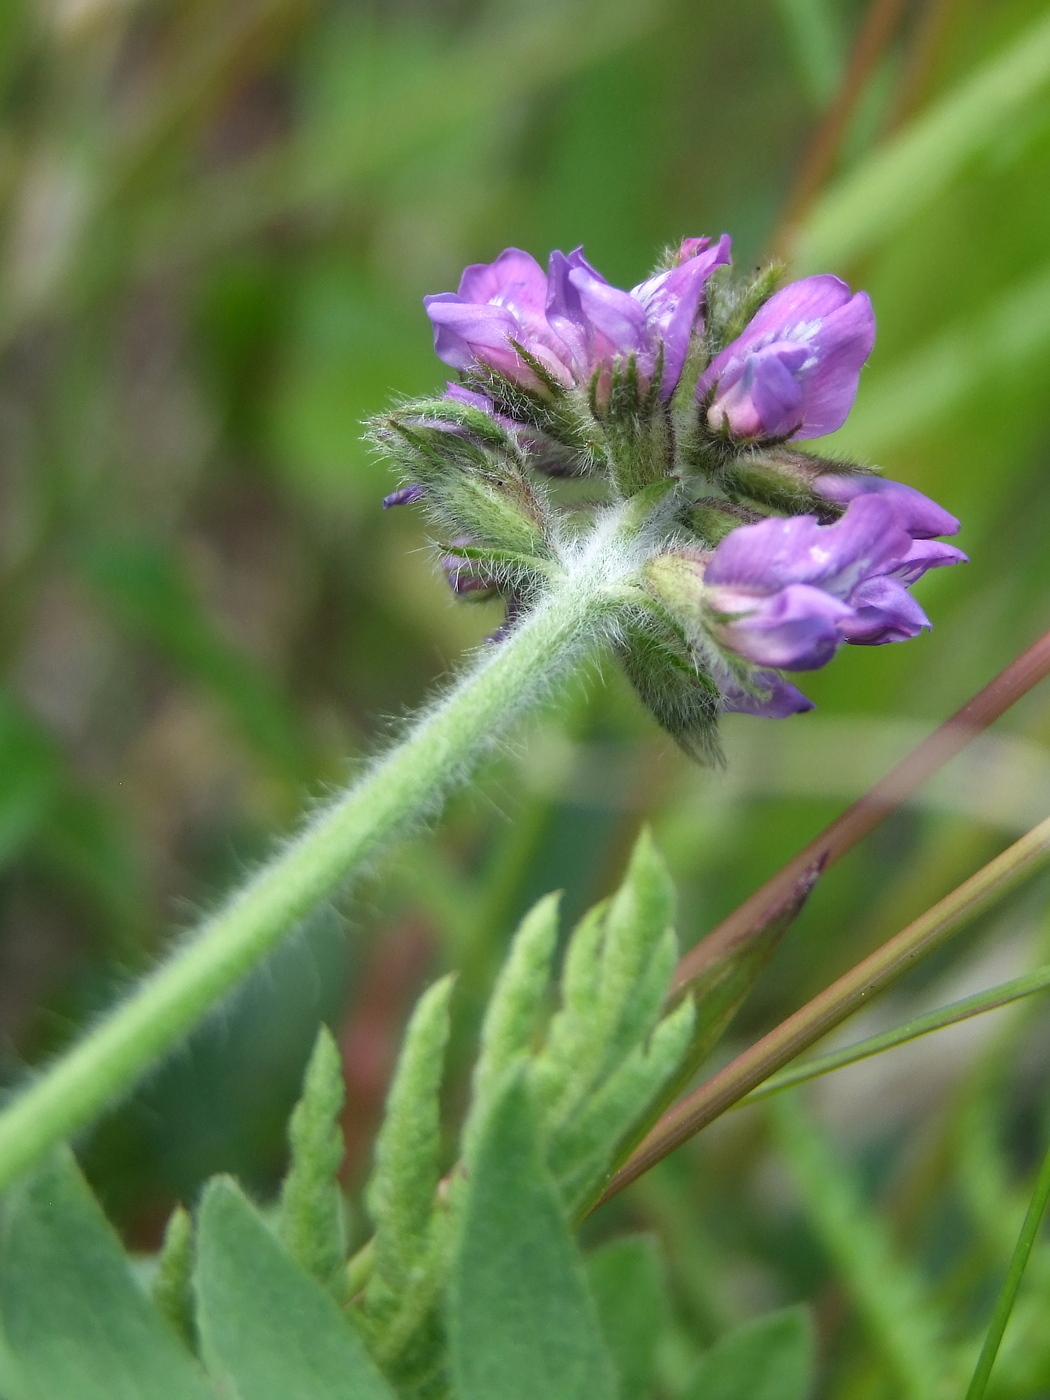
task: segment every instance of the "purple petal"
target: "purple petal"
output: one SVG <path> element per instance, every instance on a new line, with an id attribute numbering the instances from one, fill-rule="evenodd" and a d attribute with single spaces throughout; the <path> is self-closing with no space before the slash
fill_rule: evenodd
<path id="1" fill-rule="evenodd" d="M 713 429 L 720 430 L 725 426 L 733 436 L 742 439 L 787 437 L 799 427 L 803 418 L 803 387 L 798 376 L 808 357 L 807 348 L 790 342 L 781 342 L 748 354 L 743 361 L 739 377 L 727 387 L 723 384 L 709 411 L 708 420 Z"/>
<path id="2" fill-rule="evenodd" d="M 528 253 L 515 248 L 508 248 L 491 263 L 470 265 L 463 272 L 457 293 L 463 301 L 480 304 L 484 303 L 507 307 L 516 318 L 543 317 L 547 293 L 547 278 L 540 264 Z"/>
<path id="3" fill-rule="evenodd" d="M 714 625 L 713 629 L 725 645 L 741 656 L 758 665 L 793 670 L 817 670 L 829 661 L 842 642 L 840 624 L 854 615 L 848 605 L 821 589 L 802 584 L 792 584 L 767 598 L 757 599 L 743 595 L 733 595 L 727 590 L 713 590 L 707 595 L 710 607 L 720 613 L 734 612 L 739 608 L 748 610 L 731 621 Z"/>
<path id="4" fill-rule="evenodd" d="M 897 524 L 891 507 L 877 496 L 864 496 L 852 503 L 840 520 L 829 526 L 820 526 L 814 516 L 772 518 L 732 530 L 714 551 L 705 573 L 705 583 L 768 593 L 793 583 L 820 585 L 844 599 L 863 577 L 877 573 L 908 554 L 912 541 Z"/>
<path id="5" fill-rule="evenodd" d="M 386 510 L 393 507 L 416 503 L 426 495 L 425 487 L 421 484 L 413 484 L 402 488 L 386 496 L 382 502 L 382 508 Z"/>
<path id="6" fill-rule="evenodd" d="M 714 248 L 710 247 L 710 239 L 685 239 L 679 250 L 677 266 L 636 286 L 630 294 L 645 308 L 647 338 L 654 360 L 658 344 L 662 343 L 664 350 L 661 395 L 665 400 L 672 395 L 682 372 L 707 280 L 714 268 L 730 261 L 731 240 L 725 233 Z"/>
<path id="7" fill-rule="evenodd" d="M 915 541 L 906 555 L 885 570 L 885 575 L 895 579 L 908 586 L 917 581 L 927 570 L 968 561 L 968 556 L 956 547 L 939 541 L 919 539 Z"/>
<path id="8" fill-rule="evenodd" d="M 840 624 L 842 634 L 847 642 L 859 645 L 878 645 L 911 639 L 932 625 L 921 607 L 898 580 L 885 576 L 866 579 L 850 596 L 854 616 Z"/>
<path id="9" fill-rule="evenodd" d="M 509 343 L 511 338 L 520 339 L 522 330 L 514 317 L 504 308 L 465 302 L 452 292 L 424 297 L 424 305 L 435 330 L 435 351 L 441 360 L 458 370 L 468 370 L 480 361 L 505 374 L 518 376 L 523 368 L 520 358 Z"/>
<path id="10" fill-rule="evenodd" d="M 732 680 L 722 686 L 724 706 L 727 711 L 769 718 L 784 718 L 814 709 L 814 703 L 792 684 L 772 671 L 760 671 L 752 674 L 751 681 L 763 694 L 751 694 Z"/>
<path id="11" fill-rule="evenodd" d="M 491 399 L 480 393 L 472 391 L 457 383 L 447 381 L 445 397 L 466 406 L 473 407 L 491 415 L 493 411 L 493 404 Z"/>
<path id="12" fill-rule="evenodd" d="M 631 294 L 611 286 L 590 268 L 580 266 L 569 269 L 568 278 L 577 291 L 581 309 L 591 329 L 590 348 L 592 356 L 597 352 L 603 359 L 608 355 L 626 355 L 637 352 L 643 346 L 646 321 L 645 309 Z"/>
<path id="13" fill-rule="evenodd" d="M 762 306 L 740 336 L 717 355 L 700 380 L 696 393 L 701 403 L 715 390 L 709 410 L 709 421 L 716 430 L 726 421 L 734 434 L 738 431 L 724 401 L 745 375 L 751 360 L 751 375 L 757 372 L 751 357 L 788 342 L 806 351 L 791 362 L 782 350 L 777 357 L 782 367 L 790 372 L 800 388 L 794 424 L 787 425 L 785 414 L 775 415 L 784 391 L 772 395 L 772 413 L 768 421 L 759 413 L 752 394 L 746 401 L 756 409 L 756 419 L 742 418 L 752 430 L 746 436 L 782 436 L 789 432 L 795 439 L 820 436 L 842 426 L 855 398 L 861 369 L 874 343 L 875 325 L 870 300 L 864 292 L 852 296 L 847 285 L 829 274 L 803 279 L 784 288 Z"/>
<path id="14" fill-rule="evenodd" d="M 826 474 L 814 480 L 814 490 L 836 503 L 844 505 L 864 494 L 877 494 L 891 503 L 897 514 L 899 522 L 914 538 L 930 538 L 940 535 L 955 535 L 960 527 L 959 521 L 939 504 L 909 485 L 878 476 Z"/>

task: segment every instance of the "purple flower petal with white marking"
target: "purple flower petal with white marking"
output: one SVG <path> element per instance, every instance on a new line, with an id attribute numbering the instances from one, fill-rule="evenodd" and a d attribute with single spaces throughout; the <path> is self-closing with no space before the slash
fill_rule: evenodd
<path id="1" fill-rule="evenodd" d="M 898 526 L 891 506 L 875 495 L 856 500 L 836 523 L 822 527 L 813 516 L 775 517 L 731 531 L 714 552 L 705 574 L 705 583 L 767 594 L 796 582 L 816 585 L 842 599 L 865 577 L 881 572 L 909 553 L 913 540 Z"/>
<path id="2" fill-rule="evenodd" d="M 658 274 L 632 289 L 631 295 L 645 308 L 647 349 L 654 359 L 659 345 L 664 346 L 660 396 L 666 400 L 672 395 L 682 373 L 692 335 L 700 320 L 700 309 L 707 281 L 716 267 L 730 262 L 731 239 L 725 233 L 713 247 L 707 238 L 684 240 L 679 250 L 677 265 L 668 271 Z"/>
<path id="3" fill-rule="evenodd" d="M 710 428 L 744 440 L 818 437 L 833 431 L 844 423 L 856 396 L 860 371 L 874 344 L 875 326 L 870 300 L 865 293 L 852 294 L 846 284 L 832 275 L 818 275 L 793 283 L 773 295 L 758 311 L 741 335 L 718 354 L 701 377 L 697 390 L 698 402 L 708 403 L 707 417 Z"/>
<path id="4" fill-rule="evenodd" d="M 816 478 L 812 487 L 817 493 L 838 504 L 845 506 L 862 495 L 875 494 L 891 504 L 901 525 L 915 539 L 957 534 L 960 527 L 958 519 L 933 500 L 914 488 L 903 483 L 875 475 L 829 473 Z"/>
<path id="5" fill-rule="evenodd" d="M 900 524 L 892 504 L 878 493 L 857 496 L 839 521 L 824 527 L 811 516 L 769 519 L 731 531 L 712 554 L 704 572 L 704 597 L 710 632 L 719 643 L 754 665 L 789 670 L 813 670 L 826 664 L 843 642 L 870 646 L 911 638 L 930 625 L 925 613 L 906 588 L 930 568 L 958 562 L 965 558 L 956 548 L 938 541 L 913 540 Z"/>
<path id="6" fill-rule="evenodd" d="M 548 289 L 547 277 L 540 265 L 527 252 L 507 248 L 492 264 L 474 264 L 464 270 L 457 293 L 443 293 L 425 297 L 424 304 L 435 331 L 435 349 L 440 359 L 463 372 L 480 362 L 515 381 L 535 385 L 535 376 L 511 344 L 512 339 L 525 347 L 556 378 L 567 384 L 572 381 L 566 349 L 548 324 L 545 312 Z"/>

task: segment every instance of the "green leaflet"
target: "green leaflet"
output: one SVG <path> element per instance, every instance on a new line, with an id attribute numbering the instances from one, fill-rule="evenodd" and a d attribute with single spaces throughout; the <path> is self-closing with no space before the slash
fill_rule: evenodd
<path id="1" fill-rule="evenodd" d="M 376 1226 L 375 1246 L 376 1268 L 369 1294 L 370 1302 L 386 1292 L 396 1296 L 405 1289 L 430 1251 L 433 1204 L 440 1174 L 441 1129 L 439 1095 L 443 1071 L 443 1058 L 449 1030 L 449 1002 L 454 980 L 448 976 L 432 986 L 419 1001 L 408 1026 L 375 1149 L 376 1164 L 367 1192 L 368 1206 Z"/>
<path id="2" fill-rule="evenodd" d="M 197 1366 L 153 1307 L 133 1275 L 120 1244 L 67 1151 L 62 1151 L 11 1193 L 7 1207 L 0 1274 L 0 1309 L 11 1355 L 24 1376 L 24 1400 L 207 1400 L 215 1395 Z"/>
<path id="3" fill-rule="evenodd" d="M 559 895 L 551 894 L 538 901 L 521 922 L 491 996 L 482 1028 L 479 1053 L 473 1076 L 471 1113 L 464 1131 L 465 1152 L 469 1157 L 476 1126 L 483 1118 L 486 1105 L 512 1065 L 531 1051 L 540 1011 L 549 988 L 551 963 L 557 941 Z"/>
<path id="4" fill-rule="evenodd" d="M 305 1075 L 303 1093 L 290 1121 L 291 1164 L 282 1188 L 278 1234 L 290 1254 L 311 1274 L 341 1297 L 345 1287 L 346 1233 L 343 1198 L 337 1178 L 344 1147 L 339 1119 L 346 1094 L 339 1050 L 327 1027 L 321 1026 Z"/>
<path id="5" fill-rule="evenodd" d="M 449 1315 L 451 1362 L 457 1400 L 617 1400 L 615 1373 L 576 1250 L 567 1230 L 555 1186 L 542 1164 L 533 1110 L 521 1075 L 511 1078 L 493 1104 L 481 1131 L 464 1202 L 461 1235 L 452 1270 Z"/>
<path id="6" fill-rule="evenodd" d="M 743 1326 L 723 1338 L 708 1352 L 679 1400 L 806 1400 L 812 1395 L 814 1380 L 815 1344 L 811 1318 L 806 1308 L 798 1307 L 771 1314 Z"/>
<path id="7" fill-rule="evenodd" d="M 199 1216 L 198 1260 L 195 1279 L 199 1303 L 198 1321 L 205 1360 L 231 1400 L 378 1400 L 393 1400 L 393 1394 L 369 1360 L 360 1339 L 325 1289 L 286 1254 L 233 1182 L 219 1178 L 207 1188 Z"/>
<path id="8" fill-rule="evenodd" d="M 586 1257 L 587 1282 L 596 1305 L 602 1330 L 619 1376 L 619 1400 L 651 1400 L 655 1386 L 656 1347 L 663 1327 L 668 1303 L 655 1239 L 646 1235 L 613 1240 Z"/>
<path id="9" fill-rule="evenodd" d="M 192 1288 L 195 1249 L 194 1226 L 191 1218 L 182 1206 L 177 1206 L 167 1222 L 163 1244 L 151 1284 L 151 1294 L 157 1309 L 191 1350 L 197 1350 L 195 1306 Z"/>

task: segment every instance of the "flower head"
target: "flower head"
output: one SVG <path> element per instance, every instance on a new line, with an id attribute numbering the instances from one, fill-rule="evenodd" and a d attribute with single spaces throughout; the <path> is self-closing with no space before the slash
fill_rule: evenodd
<path id="1" fill-rule="evenodd" d="M 835 430 L 843 424 L 855 399 L 860 371 L 874 344 L 875 325 L 870 300 L 864 292 L 852 295 L 846 284 L 832 275 L 818 275 L 790 284 L 765 301 L 741 335 L 719 352 L 699 380 L 696 393 L 701 404 L 707 403 L 708 426 L 737 440 L 815 438 Z"/>
<path id="2" fill-rule="evenodd" d="M 813 707 L 785 674 L 822 668 L 844 644 L 872 646 L 914 638 L 931 623 L 909 590 L 930 569 L 961 562 L 966 555 L 938 537 L 957 532 L 957 518 L 921 492 L 852 464 L 828 460 L 793 443 L 837 430 L 850 412 L 876 332 L 870 300 L 832 275 L 811 276 L 776 290 L 776 268 L 733 285 L 730 274 L 711 276 L 730 262 L 730 239 L 686 238 L 653 275 L 628 290 L 612 286 L 578 249 L 552 252 L 546 268 L 516 248 L 464 271 L 457 291 L 424 298 L 438 356 L 463 376 L 440 397 L 407 404 L 376 420 L 373 441 L 397 462 L 405 484 L 384 505 L 420 500 L 448 544 L 442 560 L 449 585 L 459 598 L 501 597 L 509 611 L 497 641 L 577 557 L 583 513 L 621 522 L 637 551 L 624 592 L 632 612 L 616 642 L 639 697 L 688 752 L 706 757 L 717 751 L 716 718 L 720 709 L 781 718 Z M 550 492 L 551 476 L 586 477 L 599 490 Z"/>
<path id="3" fill-rule="evenodd" d="M 698 328 L 705 285 L 715 267 L 729 262 L 730 239 L 724 234 L 716 245 L 706 238 L 684 240 L 675 266 L 626 291 L 614 287 L 585 259 L 582 249 L 551 253 L 547 275 L 530 255 L 514 248 L 506 250 L 492 263 L 472 265 L 465 270 L 457 292 L 428 296 L 423 300 L 435 330 L 435 350 L 446 363 L 464 372 L 481 363 L 514 382 L 535 386 L 536 376 L 515 345 L 520 346 L 560 384 L 588 384 L 594 374 L 610 369 L 616 360 L 634 356 L 642 377 L 649 381 L 660 366 L 660 396 L 668 399 L 678 383 L 694 331 Z"/>
<path id="4" fill-rule="evenodd" d="M 961 550 L 935 541 L 914 541 L 896 518 L 892 505 L 879 494 L 858 495 L 837 523 L 821 526 L 813 515 L 769 519 L 731 531 L 712 554 L 703 574 L 704 598 L 713 635 L 728 651 L 754 665 L 789 670 L 810 670 L 825 666 L 843 642 L 870 645 L 909 639 L 930 626 L 926 614 L 906 590 L 928 569 L 965 560 Z"/>

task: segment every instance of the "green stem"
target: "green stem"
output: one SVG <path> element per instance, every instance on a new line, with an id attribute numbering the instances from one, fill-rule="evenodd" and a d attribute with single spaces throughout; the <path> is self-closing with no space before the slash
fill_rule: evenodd
<path id="1" fill-rule="evenodd" d="M 609 1199 L 824 1036 L 972 920 L 1050 862 L 1050 821 L 1049 817 L 735 1059 L 668 1111 L 611 1181 L 602 1200 Z"/>
<path id="2" fill-rule="evenodd" d="M 749 1093 L 733 1107 L 739 1107 L 788 1089 L 918 1038 L 1050 988 L 1050 966 L 1042 968 L 920 1016 L 902 1025 L 844 1048 L 777 1073 Z"/>
<path id="3" fill-rule="evenodd" d="M 523 711 L 543 700 L 556 680 L 606 631 L 615 608 L 614 595 L 634 554 L 619 517 L 611 511 L 568 565 L 562 578 L 501 645 L 490 647 L 472 670 L 416 721 L 403 740 L 307 824 L 301 833 L 263 868 L 113 1012 L 29 1086 L 0 1115 L 0 1191 L 51 1146 L 70 1135 L 122 1094 L 288 932 L 391 839 L 435 812 L 447 790 L 464 777 Z"/>
<path id="4" fill-rule="evenodd" d="M 1007 1276 L 1003 1284 L 974 1374 L 966 1394 L 966 1400 L 981 1400 L 984 1395 L 1005 1330 L 1013 1309 L 1024 1271 L 1050 1198 L 1050 1151 L 1048 1151 L 1040 1169 L 1033 1194 L 1012 1256 Z"/>

